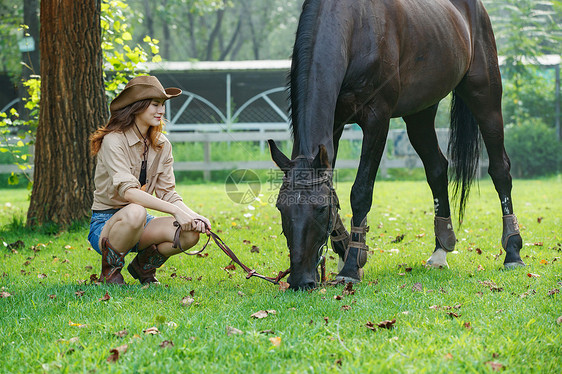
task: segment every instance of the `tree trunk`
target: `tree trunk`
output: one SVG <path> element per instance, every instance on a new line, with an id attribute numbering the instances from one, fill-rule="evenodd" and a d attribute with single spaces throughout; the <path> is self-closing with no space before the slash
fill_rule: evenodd
<path id="1" fill-rule="evenodd" d="M 72 222 L 89 216 L 93 192 L 94 160 L 89 151 L 89 135 L 104 123 L 108 113 L 103 83 L 100 16 L 101 0 L 78 1 L 72 0 L 41 0 L 40 5 L 41 26 L 40 35 L 41 70 L 41 97 L 34 166 L 34 181 L 27 221 L 28 227 L 53 222 L 63 228 Z"/>

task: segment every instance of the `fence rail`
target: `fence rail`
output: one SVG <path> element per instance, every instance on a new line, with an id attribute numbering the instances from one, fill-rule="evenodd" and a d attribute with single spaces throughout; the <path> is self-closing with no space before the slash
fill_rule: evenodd
<path id="1" fill-rule="evenodd" d="M 203 143 L 204 153 L 204 161 L 183 162 L 178 160 L 174 164 L 174 171 L 203 171 L 205 180 L 210 180 L 212 171 L 242 169 L 265 169 L 276 168 L 275 164 L 269 160 L 243 161 L 234 160 L 228 161 L 212 161 L 212 144 L 226 142 L 233 144 L 241 142 L 257 142 L 264 143 L 269 139 L 276 141 L 291 141 L 291 134 L 289 130 L 275 131 L 267 131 L 263 130 L 257 131 L 213 132 L 174 132 L 167 135 L 168 139 L 173 143 Z M 409 143 L 406 130 L 390 130 L 385 151 L 381 163 L 379 172 L 384 176 L 389 168 L 422 168 L 423 164 Z M 362 131 L 350 126 L 342 134 L 342 140 L 362 140 L 363 136 Z M 359 159 L 337 159 L 335 168 L 344 169 L 353 169 L 358 168 Z M 448 129 L 436 129 L 437 136 L 442 149 L 446 149 L 448 138 Z M 0 174 L 4 174 L 21 171 L 16 165 L 0 165 Z M 487 167 L 487 160 L 482 160 L 480 167 Z"/>

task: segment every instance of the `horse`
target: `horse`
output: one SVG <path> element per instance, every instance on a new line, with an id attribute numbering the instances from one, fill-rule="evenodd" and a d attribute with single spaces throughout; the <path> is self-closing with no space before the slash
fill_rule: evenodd
<path id="1" fill-rule="evenodd" d="M 391 117 L 403 117 L 410 142 L 423 163 L 427 181 L 433 194 L 435 249 L 425 265 L 432 267 L 447 267 L 446 254 L 454 250 L 456 241 L 451 216 L 448 187 L 450 169 L 453 195 L 458 201 L 460 224 L 478 165 L 482 139 L 489 156 L 488 170 L 500 200 L 503 224 L 501 244 L 505 251 L 504 268 L 525 266 L 520 255 L 522 241 L 511 198 L 512 180 L 510 173 L 510 161 L 504 147 L 503 119 L 501 109 L 502 87 L 494 35 L 488 15 L 481 0 L 305 0 L 297 28 L 288 85 L 293 146 L 291 158 L 283 154 L 272 139 L 268 141 L 272 159 L 284 173 L 276 204 L 281 216 L 282 227 L 290 253 L 290 274 L 288 282 L 293 290 L 315 288 L 319 279 L 317 269 L 329 236 L 334 251 L 341 257 L 336 281 L 360 283 L 367 260 L 367 214 L 371 208 L 375 179 L 384 149 Z M 357 122 L 363 133 L 359 165 L 350 196 L 352 215 L 350 233 L 346 229 L 338 213 L 339 203 L 333 185 L 333 170 L 344 125 Z M 434 122 L 439 102 L 452 91 L 450 134 L 448 149 L 451 166 L 438 145 Z"/>

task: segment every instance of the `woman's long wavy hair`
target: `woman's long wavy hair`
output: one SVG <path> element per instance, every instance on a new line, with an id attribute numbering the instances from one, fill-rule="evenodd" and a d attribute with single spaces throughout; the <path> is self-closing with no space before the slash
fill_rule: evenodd
<path id="1" fill-rule="evenodd" d="M 95 156 L 99 151 L 104 138 L 107 134 L 115 131 L 119 131 L 123 132 L 127 130 L 135 124 L 135 116 L 142 113 L 148 108 L 152 101 L 152 99 L 148 99 L 138 101 L 112 113 L 108 122 L 105 126 L 98 129 L 90 136 L 90 141 L 91 153 Z M 162 146 L 157 143 L 158 138 L 162 131 L 162 122 L 158 127 L 150 126 L 148 130 L 147 137 L 151 146 L 156 150 L 160 149 Z"/>

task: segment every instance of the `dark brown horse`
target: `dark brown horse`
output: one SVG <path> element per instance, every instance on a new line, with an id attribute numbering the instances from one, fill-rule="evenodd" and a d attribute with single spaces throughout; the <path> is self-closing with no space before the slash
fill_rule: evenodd
<path id="1" fill-rule="evenodd" d="M 455 194 L 459 195 L 459 220 L 462 218 L 467 197 L 478 166 L 480 133 L 489 154 L 489 172 L 499 196 L 503 215 L 502 245 L 506 252 L 504 267 L 524 266 L 519 253 L 522 243 L 511 199 L 510 161 L 505 151 L 501 107 L 502 89 L 494 36 L 488 16 L 480 0 L 305 0 L 293 51 L 290 85 L 292 127 L 294 142 L 291 160 L 270 141 L 271 157 L 286 174 L 276 204 L 281 213 L 283 230 L 290 250 L 291 274 L 288 281 L 293 289 L 314 288 L 319 277 L 316 269 L 324 243 L 331 232 L 332 246 L 344 263 L 336 279 L 359 282 L 367 259 L 366 233 L 368 229 L 366 217 L 371 207 L 375 177 L 382 157 L 391 118 L 400 116 L 405 120 L 410 141 L 423 163 L 434 200 L 435 214 L 435 249 L 427 264 L 436 267 L 447 266 L 446 253 L 454 250 L 455 242 L 448 193 L 448 163 L 438 145 L 434 124 L 438 103 L 449 93 L 453 92 L 449 150 Z M 344 228 L 337 212 L 337 197 L 332 187 L 332 173 L 343 128 L 346 123 L 358 123 L 363 132 L 363 142 L 357 175 L 351 191 L 352 222 L 350 235 Z"/>

